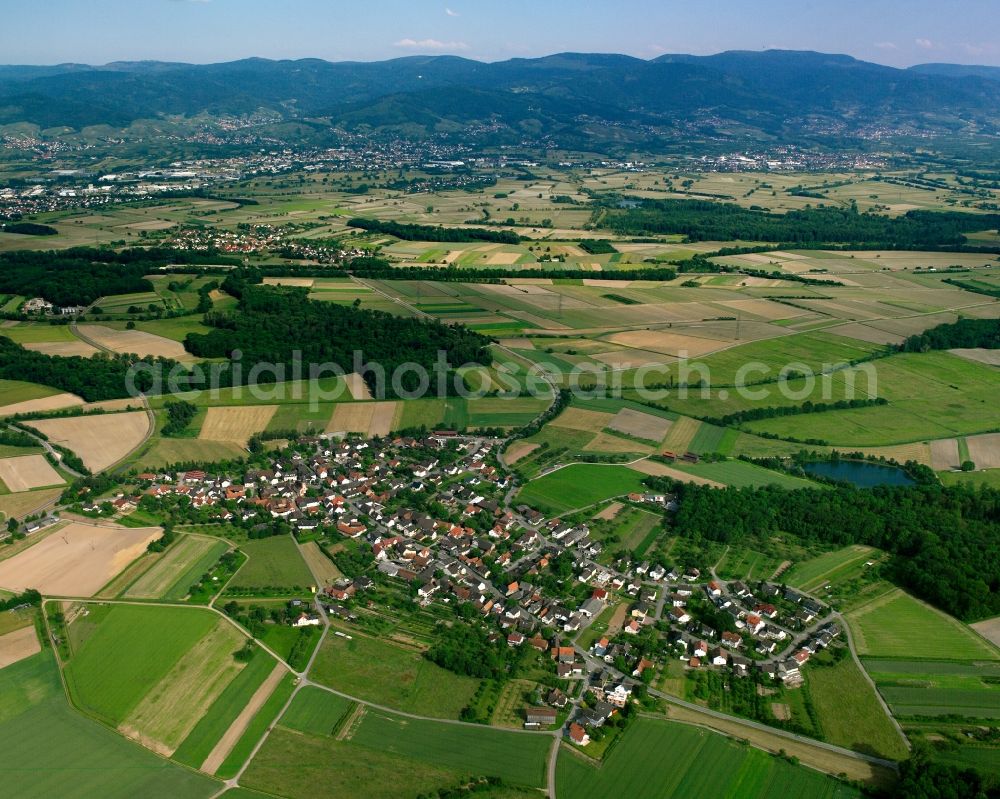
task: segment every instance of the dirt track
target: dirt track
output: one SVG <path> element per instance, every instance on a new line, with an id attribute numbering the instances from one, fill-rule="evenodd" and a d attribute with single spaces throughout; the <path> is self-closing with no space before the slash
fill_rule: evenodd
<path id="1" fill-rule="evenodd" d="M 257 690 L 251 698 L 249 702 L 215 746 L 202 765 L 200 770 L 209 774 L 215 774 L 241 737 L 256 714 L 271 695 L 281 680 L 288 672 L 282 665 L 277 664 L 268 677 Z"/>

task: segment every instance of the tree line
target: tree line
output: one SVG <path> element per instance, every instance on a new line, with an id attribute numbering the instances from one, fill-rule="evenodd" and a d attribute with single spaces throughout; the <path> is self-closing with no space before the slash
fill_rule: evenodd
<path id="1" fill-rule="evenodd" d="M 899 347 L 900 352 L 924 352 L 932 350 L 944 350 L 958 348 L 1000 349 L 1000 319 L 987 319 L 963 318 L 955 322 L 943 324 L 907 338 Z"/>
<path id="2" fill-rule="evenodd" d="M 358 228 L 371 232 L 386 234 L 404 240 L 436 242 L 448 242 L 465 243 L 482 241 L 495 243 L 516 244 L 521 243 L 521 237 L 516 233 L 500 230 L 490 230 L 479 228 L 447 228 L 439 226 L 411 224 L 389 221 L 360 218 L 350 218 L 347 223 L 348 227 Z"/>
<path id="3" fill-rule="evenodd" d="M 603 222 L 618 234 L 627 235 L 656 234 L 682 234 L 691 241 L 736 240 L 791 243 L 808 242 L 846 243 L 911 248 L 935 248 L 968 244 L 964 233 L 996 229 L 1000 224 L 1000 215 L 913 210 L 900 217 L 891 217 L 870 213 L 861 213 L 855 208 L 821 207 L 793 210 L 780 214 L 762 209 L 745 208 L 737 204 L 698 200 L 645 200 L 639 207 L 619 208 L 615 207 L 601 208 Z"/>
<path id="4" fill-rule="evenodd" d="M 596 273 L 585 269 L 563 268 L 523 269 L 507 267 L 492 267 L 484 268 L 472 267 L 394 266 L 385 259 L 373 257 L 354 258 L 349 265 L 349 271 L 359 277 L 384 280 L 431 280 L 441 282 L 492 282 L 499 283 L 508 278 L 520 278 L 538 276 L 555 279 L 593 279 Z M 676 277 L 677 269 L 665 266 L 651 266 L 644 268 L 606 270 L 600 273 L 601 280 L 631 281 L 635 280 L 670 281 Z"/>

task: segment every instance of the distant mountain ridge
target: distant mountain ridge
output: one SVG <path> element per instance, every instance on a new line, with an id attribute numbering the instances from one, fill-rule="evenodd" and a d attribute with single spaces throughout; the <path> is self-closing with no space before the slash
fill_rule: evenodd
<path id="1" fill-rule="evenodd" d="M 709 56 L 669 54 L 649 61 L 617 54 L 562 53 L 544 57 L 487 63 L 454 56 L 415 56 L 378 62 L 329 62 L 317 59 L 274 61 L 256 58 L 206 65 L 145 61 L 101 65 L 0 66 L 0 124 L 27 122 L 46 128 L 103 125 L 124 127 L 137 120 L 200 115 L 243 115 L 265 110 L 288 120 L 327 120 L 332 124 L 420 136 L 481 122 L 505 126 L 516 132 L 547 131 L 568 137 L 594 135 L 594 125 L 669 126 L 698 123 L 710 134 L 736 126 L 779 139 L 829 130 L 849 134 L 871 124 L 944 131 L 995 125 L 1000 117 L 1000 68 L 931 64 L 901 70 L 834 54 L 774 50 L 761 52 L 731 51 Z"/>

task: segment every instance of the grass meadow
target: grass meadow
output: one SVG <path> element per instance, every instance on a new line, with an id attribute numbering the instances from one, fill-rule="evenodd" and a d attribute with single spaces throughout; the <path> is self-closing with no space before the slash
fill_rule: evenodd
<path id="1" fill-rule="evenodd" d="M 66 701 L 51 650 L 46 650 L 0 671 L 0 737 L 4 742 L 4 756 L 0 760 L 0 777 L 5 795 L 27 799 L 45 799 L 56 796 L 72 799 L 88 799 L 97 796 L 107 799 L 130 799 L 139 796 L 149 799 L 207 799 L 220 791 L 220 783 L 158 757 L 114 732 L 74 711 Z"/>
<path id="2" fill-rule="evenodd" d="M 311 673 L 312 680 L 355 697 L 403 711 L 433 717 L 456 719 L 464 706 L 468 704 L 479 684 L 479 680 L 454 674 L 439 667 L 423 657 L 421 652 L 358 634 L 354 632 L 351 639 L 331 634 L 323 642 Z"/>
<path id="3" fill-rule="evenodd" d="M 226 594 L 251 595 L 255 593 L 296 595 L 307 591 L 315 581 L 290 534 L 249 540 L 240 545 L 249 558 L 227 586 Z"/>
<path id="4" fill-rule="evenodd" d="M 208 611 L 179 609 L 148 606 L 117 605 L 110 608 L 96 626 L 79 645 L 73 646 L 73 654 L 65 669 L 67 684 L 74 702 L 88 713 L 115 726 L 122 722 L 152 688 L 163 679 L 178 661 L 219 623 L 219 617 Z"/>
<path id="5" fill-rule="evenodd" d="M 660 799 L 666 796 L 695 796 L 738 797 L 742 799 L 778 799 L 807 796 L 811 799 L 843 799 L 860 796 L 856 789 L 810 769 L 793 764 L 710 731 L 665 720 L 642 718 L 632 723 L 598 769 L 566 746 L 560 751 L 557 767 L 557 799 L 603 799 L 608 796 L 628 796 L 634 799 Z"/>
<path id="6" fill-rule="evenodd" d="M 536 508 L 542 512 L 561 513 L 574 509 L 586 507 L 614 497 L 630 493 L 643 491 L 642 475 L 624 466 L 612 465 L 578 464 L 562 468 L 533 480 L 523 487 L 517 497 L 517 501 Z"/>
<path id="7" fill-rule="evenodd" d="M 852 610 L 846 616 L 859 655 L 875 657 L 956 660 L 1000 660 L 1000 652 L 962 623 L 903 592 L 898 588 L 868 603 Z"/>

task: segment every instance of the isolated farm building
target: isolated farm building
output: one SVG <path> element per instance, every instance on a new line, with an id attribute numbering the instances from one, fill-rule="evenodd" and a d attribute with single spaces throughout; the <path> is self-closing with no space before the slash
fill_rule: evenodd
<path id="1" fill-rule="evenodd" d="M 557 716 L 557 712 L 554 708 L 544 707 L 530 707 L 525 710 L 525 721 L 524 726 L 530 728 L 535 727 L 548 726 L 556 723 Z"/>

